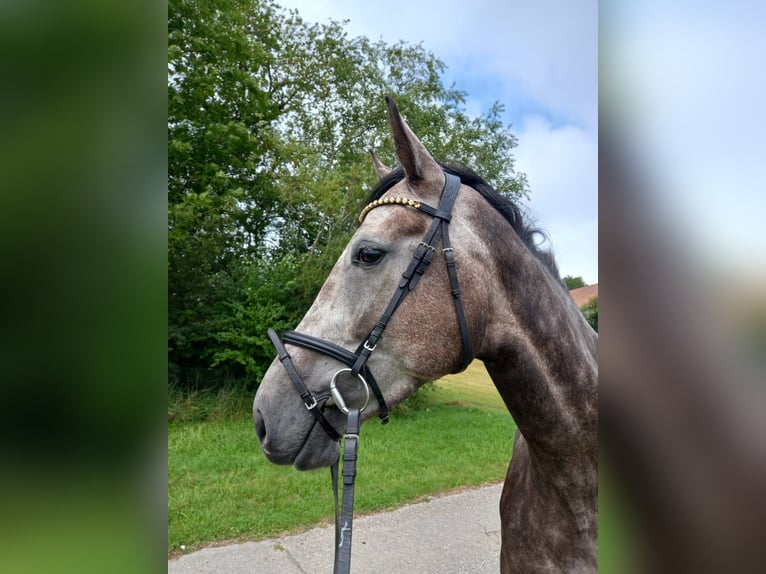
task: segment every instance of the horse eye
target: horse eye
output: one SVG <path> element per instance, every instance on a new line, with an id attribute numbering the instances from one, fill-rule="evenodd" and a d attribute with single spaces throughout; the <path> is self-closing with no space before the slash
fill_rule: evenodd
<path id="1" fill-rule="evenodd" d="M 385 255 L 384 251 L 380 249 L 372 247 L 363 247 L 358 252 L 356 262 L 369 266 L 379 263 Z"/>

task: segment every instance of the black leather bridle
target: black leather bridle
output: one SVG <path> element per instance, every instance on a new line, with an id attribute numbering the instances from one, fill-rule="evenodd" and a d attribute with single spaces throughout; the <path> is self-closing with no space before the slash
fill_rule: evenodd
<path id="1" fill-rule="evenodd" d="M 331 394 L 338 407 L 348 418 L 344 439 L 343 472 L 344 482 L 342 512 L 338 512 L 337 461 L 332 468 L 336 513 L 336 551 L 334 572 L 348 572 L 350 567 L 351 527 L 353 515 L 353 493 L 361 412 L 366 408 L 367 402 L 360 408 L 350 408 L 345 405 L 342 395 L 335 385 L 338 374 L 348 373 L 360 379 L 369 398 L 370 388 L 378 403 L 381 422 L 387 424 L 389 417 L 389 410 L 381 391 L 367 364 L 391 318 L 409 293 L 414 289 L 436 253 L 435 243 L 440 235 L 462 342 L 462 372 L 473 358 L 458 280 L 454 253 L 448 236 L 452 210 L 460 187 L 460 178 L 445 172 L 445 182 L 437 209 L 417 201 L 395 197 L 378 199 L 365 207 L 358 218 L 361 224 L 369 211 L 380 206 L 399 205 L 416 209 L 429 215 L 434 219 L 414 253 L 385 311 L 359 347 L 353 352 L 329 341 L 294 331 L 286 332 L 281 341 L 271 328 L 268 334 L 278 353 L 279 358 L 308 410 L 333 441 L 340 441 L 341 436 L 323 414 L 322 409 Z M 289 344 L 315 351 L 333 358 L 348 366 L 336 372 L 331 381 L 329 394 L 316 396 L 306 387 L 285 348 Z"/>

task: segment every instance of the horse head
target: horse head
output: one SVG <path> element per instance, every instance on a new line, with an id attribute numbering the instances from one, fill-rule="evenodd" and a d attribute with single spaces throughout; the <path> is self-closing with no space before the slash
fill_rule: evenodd
<path id="1" fill-rule="evenodd" d="M 364 421 L 411 395 L 424 383 L 460 369 L 471 360 L 480 346 L 488 295 L 482 281 L 482 270 L 469 262 L 482 260 L 487 250 L 486 241 L 474 229 L 471 204 L 482 201 L 475 194 L 459 193 L 462 184 L 443 170 L 402 118 L 393 100 L 387 98 L 389 121 L 400 168 L 391 171 L 373 155 L 374 166 L 381 180 L 378 188 L 386 190 L 360 214 L 360 224 L 296 331 L 315 341 L 331 343 L 336 349 L 357 349 L 357 356 L 365 354 L 364 371 L 374 375 L 385 403 L 373 398 L 361 414 Z M 288 372 L 275 360 L 260 383 L 253 406 L 257 435 L 264 453 L 273 463 L 290 464 L 301 470 L 331 465 L 338 458 L 339 445 L 307 411 L 310 401 L 302 401 Z M 361 406 L 366 402 L 366 381 L 353 370 L 330 354 L 318 352 L 315 347 L 294 345 L 288 339 L 284 340 L 296 373 L 315 399 L 323 417 L 340 434 L 347 420 L 329 390 L 331 382 L 341 388 L 344 402 Z M 391 298 L 397 289 L 406 291 L 374 341 L 374 354 L 368 339 L 392 305 Z M 442 233 L 435 233 L 430 244 L 424 246 L 423 238 L 439 218 L 453 240 L 447 254 Z M 454 208 L 447 214 L 438 212 L 447 179 L 452 177 Z M 402 289 L 403 276 L 412 265 L 415 279 Z M 413 262 L 418 253 L 432 262 L 427 268 Z M 460 286 L 457 290 L 450 273 L 460 276 Z M 456 259 L 453 272 L 444 263 Z"/>

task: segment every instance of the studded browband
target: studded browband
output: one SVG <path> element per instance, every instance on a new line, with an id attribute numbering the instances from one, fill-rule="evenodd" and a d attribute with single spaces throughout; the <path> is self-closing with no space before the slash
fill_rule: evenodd
<path id="1" fill-rule="evenodd" d="M 361 212 L 358 218 L 359 223 L 362 224 L 368 212 L 377 207 L 387 205 L 401 205 L 417 209 L 421 209 L 422 205 L 421 203 L 414 200 L 398 197 L 393 197 L 389 198 L 385 198 L 376 200 L 368 204 Z"/>

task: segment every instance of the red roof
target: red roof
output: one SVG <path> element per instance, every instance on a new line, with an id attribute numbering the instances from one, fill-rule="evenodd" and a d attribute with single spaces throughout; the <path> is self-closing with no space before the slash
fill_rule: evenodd
<path id="1" fill-rule="evenodd" d="M 595 297 L 598 297 L 598 283 L 578 288 L 570 291 L 570 294 L 579 308 Z"/>

